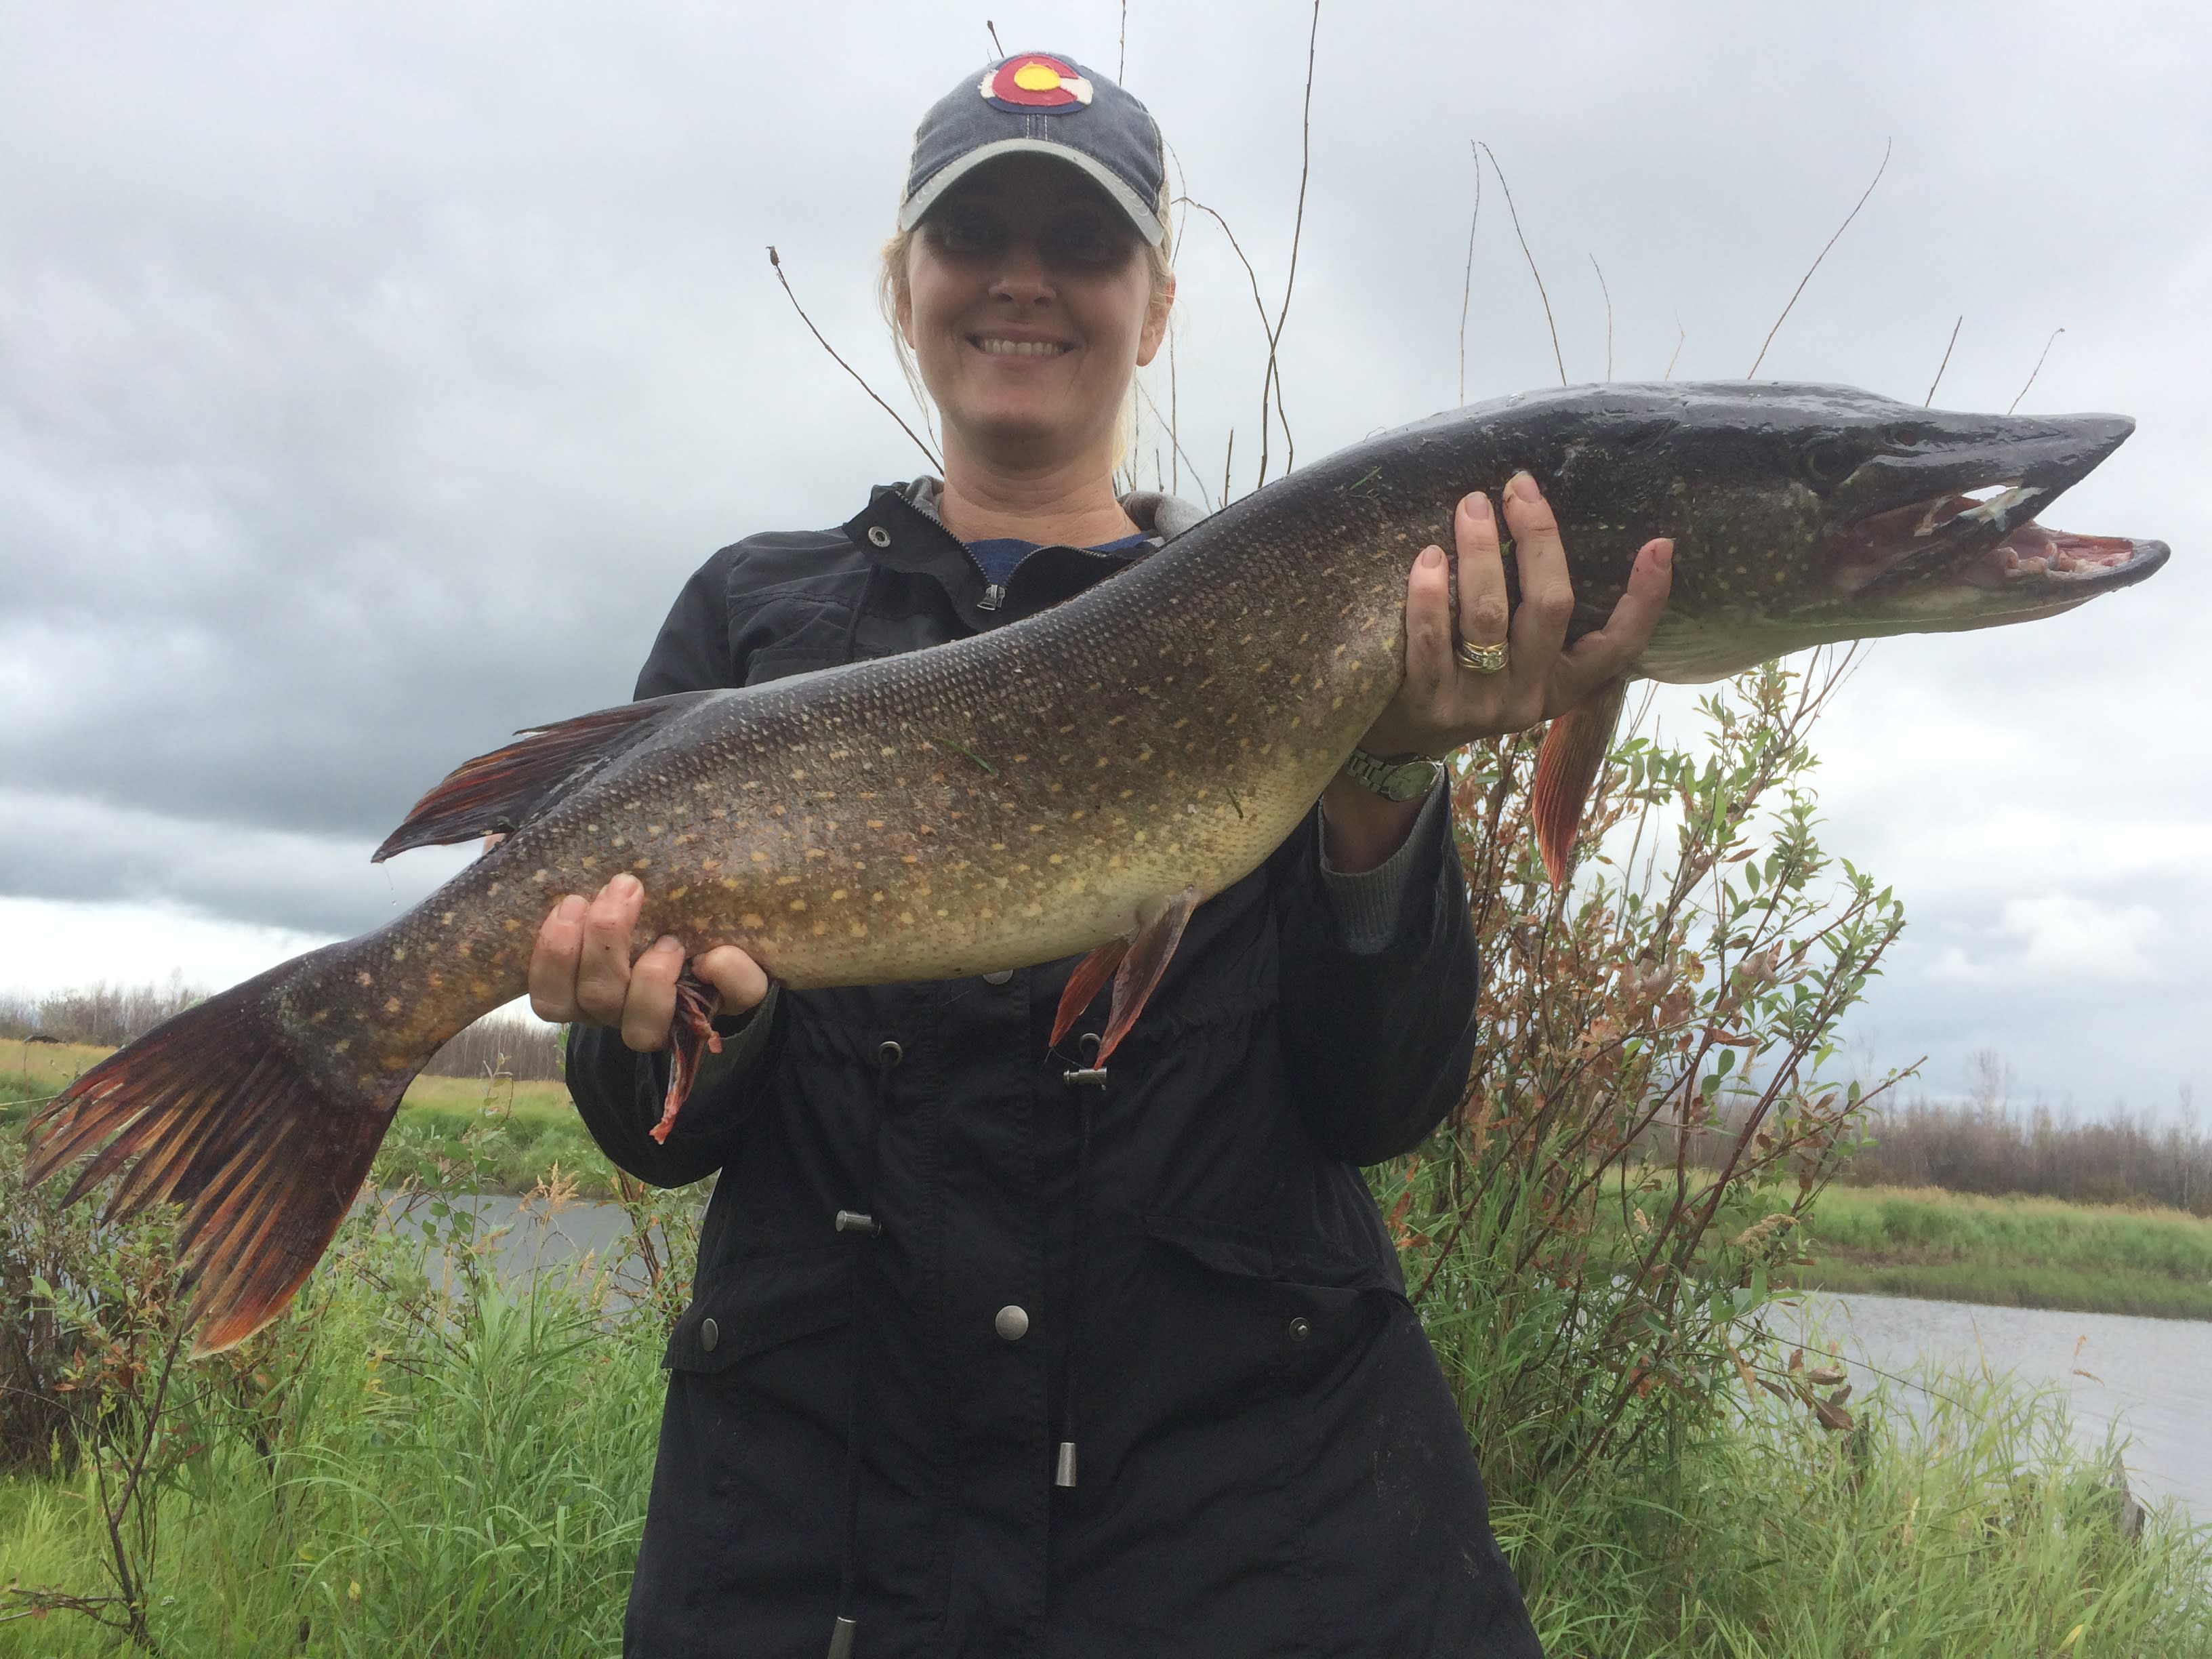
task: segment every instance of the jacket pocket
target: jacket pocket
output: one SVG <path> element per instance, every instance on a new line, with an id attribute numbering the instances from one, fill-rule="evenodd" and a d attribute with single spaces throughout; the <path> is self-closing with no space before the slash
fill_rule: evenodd
<path id="1" fill-rule="evenodd" d="M 750 686 L 799 676 L 842 664 L 844 659 L 842 654 L 817 648 L 802 647 L 763 648 L 754 652 L 747 658 L 744 684 Z"/>
<path id="2" fill-rule="evenodd" d="M 708 1376 L 796 1339 L 850 1322 L 854 1251 L 849 1241 L 835 1244 L 727 1262 L 715 1283 L 701 1290 L 677 1324 L 664 1353 L 664 1369 Z"/>

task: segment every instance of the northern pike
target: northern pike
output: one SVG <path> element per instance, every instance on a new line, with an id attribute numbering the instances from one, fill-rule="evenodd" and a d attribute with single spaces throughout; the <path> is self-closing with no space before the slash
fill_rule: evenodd
<path id="1" fill-rule="evenodd" d="M 748 688 L 671 696 L 567 720 L 463 765 L 423 798 L 375 855 L 505 831 L 503 841 L 410 912 L 374 933 L 301 956 L 185 1012 L 88 1070 L 34 1120 L 30 1174 L 41 1179 L 88 1153 L 71 1198 L 112 1177 L 111 1213 L 175 1202 L 202 1353 L 240 1341 L 277 1314 L 307 1276 L 352 1204 L 409 1081 L 448 1037 L 522 992 L 537 927 L 553 902 L 632 871 L 647 893 L 633 946 L 672 933 L 691 951 L 735 944 L 794 988 L 955 977 L 1091 952 L 1063 1005 L 1061 1027 L 1112 976 L 1115 999 L 1102 1059 L 1157 983 L 1191 908 L 1255 868 L 1304 816 L 1401 683 L 1407 568 L 1427 544 L 1448 544 L 1456 500 L 1530 470 L 1559 520 L 1577 600 L 1571 637 L 1603 624 L 1645 539 L 1674 538 L 1672 596 L 1636 676 L 1703 683 L 1825 641 L 1979 628 L 2052 616 L 2152 574 L 2168 557 L 2163 543 L 2054 532 L 2033 516 L 2113 452 L 2133 428 L 2123 416 L 2014 417 L 1930 411 L 1850 389 L 1780 384 L 1595 386 L 1514 397 L 1446 413 L 1348 448 L 1233 503 L 1116 577 L 1043 614 L 934 648 Z M 1620 705 L 1616 687 L 1554 723 L 1540 757 L 1533 812 L 1556 880 Z"/>

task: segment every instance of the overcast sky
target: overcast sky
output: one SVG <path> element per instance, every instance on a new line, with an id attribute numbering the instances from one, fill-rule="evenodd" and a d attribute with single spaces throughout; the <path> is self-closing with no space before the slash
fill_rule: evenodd
<path id="1" fill-rule="evenodd" d="M 1053 48 L 1112 76 L 1121 52 L 1118 4 L 744 6 L 32 4 L 0 13 L 0 989 L 167 977 L 213 986 L 391 917 L 456 867 L 442 851 L 371 867 L 366 855 L 426 784 L 516 727 L 620 701 L 677 586 L 713 549 L 752 530 L 833 524 L 920 461 L 901 433 L 821 356 L 776 289 L 763 250 L 775 242 L 817 321 L 888 396 L 901 386 L 873 301 L 873 271 L 919 112 L 990 56 L 987 10 L 1008 49 Z M 1887 175 L 1797 304 L 1760 372 L 1923 398 L 1961 313 L 1940 404 L 2002 410 L 2062 326 L 2023 410 L 2121 410 L 2142 422 L 2136 440 L 2046 516 L 2064 528 L 2167 538 L 2176 558 L 2156 580 L 2054 623 L 1879 647 L 1820 739 L 1828 844 L 1898 888 L 1911 927 L 1852 1034 L 1863 1064 L 1927 1063 L 1932 1091 L 1963 1090 L 1977 1049 L 2002 1051 L 2025 1098 L 2166 1109 L 2202 1074 L 2212 882 L 2205 652 L 2212 373 L 2212 28 L 2184 5 L 1345 4 L 1322 17 L 1305 236 L 1283 361 L 1302 457 L 1454 404 L 1474 137 L 1496 149 L 1548 285 L 1570 378 L 1606 375 L 1607 281 L 1615 377 L 1740 378 L 1812 258 L 1894 144 Z M 1134 0 L 1123 78 L 1161 118 L 1191 192 L 1228 215 L 1270 288 L 1279 289 L 1297 184 L 1304 7 Z M 1182 252 L 1177 391 L 1185 441 L 1217 495 L 1229 428 L 1249 489 L 1260 338 L 1242 274 L 1203 225 Z M 1476 240 L 1465 389 L 1472 399 L 1557 380 L 1544 315 L 1492 183 Z"/>

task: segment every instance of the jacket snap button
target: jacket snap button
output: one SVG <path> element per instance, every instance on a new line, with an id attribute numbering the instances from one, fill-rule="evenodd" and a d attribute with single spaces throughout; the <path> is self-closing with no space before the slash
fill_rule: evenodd
<path id="1" fill-rule="evenodd" d="M 1018 1305 L 1010 1304 L 999 1310 L 994 1319 L 994 1330 L 1000 1338 L 1010 1343 L 1018 1342 L 1025 1335 L 1030 1325 L 1030 1319 L 1025 1310 Z"/>
<path id="2" fill-rule="evenodd" d="M 711 1352 L 719 1346 L 719 1328 L 716 1321 L 710 1317 L 702 1321 L 698 1331 L 699 1346 L 702 1351 Z"/>
<path id="3" fill-rule="evenodd" d="M 880 549 L 889 546 L 891 539 L 890 532 L 881 526 L 870 526 L 867 532 L 867 537 L 872 544 Z"/>
<path id="4" fill-rule="evenodd" d="M 1310 1335 L 1311 1328 L 1310 1322 L 1303 1316 L 1292 1318 L 1288 1326 L 1288 1334 L 1291 1340 L 1303 1342 Z"/>
<path id="5" fill-rule="evenodd" d="M 982 975 L 981 977 L 986 983 L 995 986 L 1006 985 L 1012 976 L 1012 970 L 998 970 Z"/>

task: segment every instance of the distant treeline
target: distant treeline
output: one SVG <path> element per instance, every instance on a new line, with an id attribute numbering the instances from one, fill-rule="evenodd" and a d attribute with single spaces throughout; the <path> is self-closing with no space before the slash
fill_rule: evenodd
<path id="1" fill-rule="evenodd" d="M 0 994 L 0 1038 L 41 1038 L 112 1048 L 131 1042 L 206 997 L 206 991 L 180 985 L 125 987 L 103 983 L 38 997 Z M 503 1074 L 519 1081 L 551 1080 L 562 1076 L 557 1030 L 521 1015 L 494 1013 L 470 1026 L 441 1048 L 424 1069 L 428 1074 L 477 1078 Z"/>
<path id="2" fill-rule="evenodd" d="M 2200 1132 L 2185 1109 L 2180 1121 L 2156 1124 L 2119 1106 L 2096 1120 L 2079 1121 L 2039 1103 L 2027 1108 L 1982 1101 L 1951 1105 L 1916 1098 L 1883 1110 L 1872 1126 L 1875 1143 L 1853 1157 L 1840 1177 L 1849 1184 L 1929 1186 L 1984 1195 L 2028 1194 L 2099 1205 L 2148 1202 L 2212 1218 L 2212 1137 Z"/>

